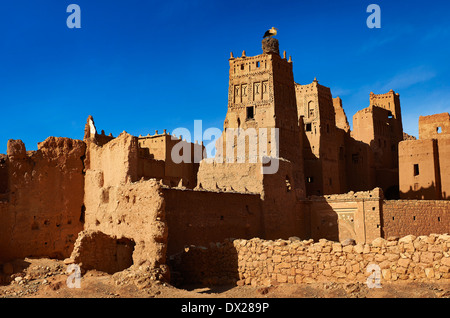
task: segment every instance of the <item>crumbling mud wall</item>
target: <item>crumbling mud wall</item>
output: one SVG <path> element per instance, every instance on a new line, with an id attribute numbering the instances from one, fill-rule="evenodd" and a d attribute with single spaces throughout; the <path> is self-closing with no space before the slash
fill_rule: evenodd
<path id="1" fill-rule="evenodd" d="M 369 281 L 375 284 L 375 277 L 382 286 L 385 281 L 413 281 L 450 279 L 450 235 L 431 234 L 417 237 L 410 235 L 402 238 L 392 237 L 387 240 L 379 238 L 365 244 L 347 245 L 323 239 L 315 242 L 311 239 L 302 241 L 293 239 L 269 241 L 256 238 L 249 240 L 228 240 L 205 247 L 192 246 L 172 260 L 173 271 L 179 272 L 184 284 L 199 283 L 211 285 L 235 283 L 239 285 L 268 286 L 280 283 L 302 284 L 317 282 L 358 282 L 365 283 Z"/>
<path id="2" fill-rule="evenodd" d="M 215 162 L 215 158 L 208 158 L 200 162 L 200 167 L 198 173 L 198 186 L 201 188 L 215 191 L 218 190 L 233 190 L 241 192 L 261 193 L 263 190 L 263 174 L 261 174 L 261 163 L 237 163 Z"/>
<path id="3" fill-rule="evenodd" d="M 85 145 L 83 141 L 66 138 L 50 137 L 43 142 L 39 143 L 37 151 L 27 151 L 22 141 L 13 139 L 8 142 L 6 162 L 7 166 L 7 190 L 2 204 L 0 218 L 0 259 L 4 261 L 27 257 L 45 257 L 64 258 L 69 256 L 78 233 L 83 228 L 84 216 L 83 196 L 84 190 L 84 165 Z"/>
<path id="4" fill-rule="evenodd" d="M 133 242 L 134 248 L 132 255 L 132 266 L 147 266 L 151 268 L 157 268 L 164 267 L 166 256 L 168 232 L 165 217 L 165 204 L 160 183 L 155 180 L 142 181 L 133 183 L 122 183 L 112 186 L 102 186 L 102 171 L 94 170 L 88 170 L 86 174 L 85 203 L 86 207 L 85 220 L 85 231 L 91 231 L 104 233 L 117 241 L 123 240 Z M 84 258 L 82 250 L 75 249 L 71 257 L 74 261 L 78 259 L 82 260 Z M 110 258 L 114 259 L 115 250 L 109 248 Z M 117 262 L 113 261 L 110 266 L 114 267 Z M 112 273 L 115 268 L 105 270 Z M 102 258 L 99 256 L 98 262 L 103 262 Z M 84 239 L 82 234 L 78 240 Z M 92 267 L 98 266 L 91 262 Z M 93 253 L 91 248 L 87 253 Z"/>
<path id="5" fill-rule="evenodd" d="M 74 263 L 82 266 L 85 270 L 94 269 L 112 274 L 125 269 L 133 265 L 133 254 L 135 243 L 130 239 L 114 237 L 98 231 L 83 231 L 79 233 L 78 238 L 74 247 L 74 251 L 71 256 Z"/>

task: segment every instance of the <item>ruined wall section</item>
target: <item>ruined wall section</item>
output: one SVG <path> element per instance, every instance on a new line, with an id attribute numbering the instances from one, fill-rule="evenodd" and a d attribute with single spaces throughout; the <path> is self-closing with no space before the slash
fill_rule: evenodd
<path id="1" fill-rule="evenodd" d="M 208 158 L 200 162 L 200 166 L 198 174 L 198 188 L 216 191 L 217 190 L 233 190 L 241 192 L 260 193 L 263 191 L 263 176 L 261 172 L 262 165 L 258 163 L 224 163 L 215 162 L 214 158 Z"/>
<path id="2" fill-rule="evenodd" d="M 343 130 L 347 133 L 351 132 L 350 131 L 350 126 L 346 115 L 342 105 L 342 99 L 339 97 L 335 97 L 337 98 L 333 98 L 333 103 L 335 114 L 336 127 Z"/>
<path id="3" fill-rule="evenodd" d="M 126 183 L 128 181 L 138 181 L 138 145 L 137 138 L 125 132 L 123 132 L 116 138 L 104 145 L 100 146 L 90 140 L 86 140 L 88 149 L 89 163 L 86 168 L 92 171 L 100 172 L 102 185 L 106 188 L 110 186 L 114 186 Z"/>
<path id="4" fill-rule="evenodd" d="M 184 283 L 201 283 L 207 285 L 214 285 L 234 283 L 238 285 L 267 286 L 276 285 L 281 283 L 302 284 L 321 282 L 354 282 L 367 283 L 370 274 L 373 282 L 373 272 L 367 269 L 372 265 L 380 271 L 376 273 L 382 288 L 384 283 L 392 281 L 428 281 L 446 280 L 450 278 L 450 235 L 433 235 L 416 237 L 412 235 L 400 238 L 390 238 L 386 240 L 378 237 L 369 243 L 352 245 L 347 245 L 323 239 L 318 241 L 310 240 L 283 240 L 269 241 L 256 238 L 249 240 L 227 240 L 211 245 L 206 248 L 190 247 L 173 262 L 173 269 L 180 272 Z"/>
<path id="5" fill-rule="evenodd" d="M 396 236 L 402 236 L 411 234 L 419 236 L 422 235 L 428 235 L 432 233 L 448 233 L 450 228 L 450 201 L 436 200 L 387 200 L 383 202 L 382 217 L 383 226 L 382 227 L 383 237 Z"/>
<path id="6" fill-rule="evenodd" d="M 2 210 L 0 226 L 0 257 L 5 260 L 27 257 L 46 257 L 65 258 L 71 253 L 77 234 L 83 229 L 84 215 L 83 195 L 84 191 L 84 158 L 86 146 L 83 141 L 66 138 L 49 137 L 43 142 L 39 143 L 37 151 L 27 151 L 22 141 L 18 140 L 9 140 L 8 145 L 8 153 L 7 160 L 9 203 L 2 203 Z"/>
<path id="7" fill-rule="evenodd" d="M 197 143 L 191 143 L 180 137 L 169 135 L 165 129 L 162 134 L 158 134 L 158 130 L 153 136 L 149 135 L 144 137 L 138 136 L 141 170 L 138 174 L 146 179 L 151 178 L 163 179 L 164 183 L 173 186 L 177 186 L 181 181 L 184 187 L 194 188 L 197 184 L 197 175 L 200 161 L 204 155 L 204 145 Z M 183 162 L 175 162 L 173 157 L 172 151 L 175 155 L 183 158 Z"/>
<path id="8" fill-rule="evenodd" d="M 143 265 L 152 268 L 159 268 L 164 267 L 166 255 L 168 231 L 165 216 L 165 203 L 159 182 L 155 180 L 141 181 L 133 183 L 125 183 L 107 186 L 102 181 L 101 172 L 94 170 L 87 170 L 86 175 L 85 200 L 86 209 L 84 230 L 90 232 L 101 232 L 117 240 L 123 240 L 135 243 L 132 258 L 132 264 L 137 267 Z M 79 250 L 75 250 L 71 257 L 72 259 L 83 258 Z"/>

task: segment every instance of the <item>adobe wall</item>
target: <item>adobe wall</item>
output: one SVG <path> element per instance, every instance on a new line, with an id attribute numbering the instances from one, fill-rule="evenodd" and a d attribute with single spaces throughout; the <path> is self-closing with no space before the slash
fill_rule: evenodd
<path id="1" fill-rule="evenodd" d="M 383 225 L 382 227 L 383 237 L 395 236 L 414 235 L 428 235 L 432 233 L 448 233 L 450 230 L 450 201 L 438 200 L 389 200 L 383 201 L 382 218 Z"/>
<path id="2" fill-rule="evenodd" d="M 337 98 L 333 98 L 333 103 L 335 114 L 336 127 L 343 130 L 348 133 L 349 131 L 350 133 L 350 126 L 342 104 L 342 99 L 339 97 L 335 97 Z"/>
<path id="3" fill-rule="evenodd" d="M 346 194 L 336 195 L 316 196 L 312 196 L 305 202 L 310 214 L 310 218 L 311 238 L 315 240 L 326 239 L 343 242 L 347 239 L 352 239 L 359 243 L 369 242 L 381 235 L 381 222 L 380 215 L 382 195 L 381 189 L 375 189 L 371 191 L 361 192 L 350 192 Z"/>
<path id="4" fill-rule="evenodd" d="M 436 140 L 432 139 L 427 139 L 423 140 L 416 140 L 404 141 L 399 144 L 399 169 L 400 197 L 403 199 L 422 199 L 435 200 L 441 198 L 439 166 L 439 154 Z"/>
<path id="5" fill-rule="evenodd" d="M 161 267 L 165 262 L 168 232 L 165 216 L 165 204 L 160 183 L 155 180 L 151 180 L 105 186 L 102 182 L 102 173 L 97 170 L 87 170 L 86 174 L 85 199 L 86 210 L 84 232 L 100 232 L 118 240 L 122 239 L 134 242 L 134 250 L 132 255 L 133 265 L 137 267 L 144 265 L 153 268 Z M 83 259 L 82 251 L 75 249 L 71 256 L 73 260 Z M 82 235 L 77 239 L 82 240 L 84 235 Z"/>
<path id="6" fill-rule="evenodd" d="M 446 113 L 427 116 L 420 116 L 419 123 L 419 140 L 410 140 L 401 142 L 399 146 L 400 188 L 401 199 L 426 199 L 430 200 L 441 199 L 450 199 L 450 161 L 446 160 L 450 155 L 450 115 Z"/>
<path id="7" fill-rule="evenodd" d="M 164 134 L 158 134 L 158 130 L 154 136 L 138 137 L 140 158 L 139 163 L 142 168 L 138 174 L 147 178 L 154 178 L 163 179 L 164 182 L 172 186 L 177 186 L 181 180 L 185 187 L 194 188 L 197 184 L 197 174 L 199 166 L 199 162 L 203 153 L 203 145 L 196 143 L 190 143 L 184 140 L 177 138 L 172 139 L 173 136 L 169 135 L 164 129 Z M 188 162 L 175 163 L 172 158 L 172 151 Z M 183 150 L 177 152 L 180 148 Z"/>
<path id="8" fill-rule="evenodd" d="M 419 116 L 419 139 L 435 139 L 444 138 L 450 136 L 450 113 L 443 113 L 427 116 Z"/>
<path id="9" fill-rule="evenodd" d="M 261 193 L 263 191 L 262 182 L 263 176 L 261 173 L 261 163 L 224 163 L 215 162 L 214 158 L 201 160 L 197 178 L 198 186 L 201 188 L 215 191 L 219 189 L 228 190 L 233 190 L 241 192 Z"/>
<path id="10" fill-rule="evenodd" d="M 87 156 L 89 157 L 89 161 L 85 169 L 102 172 L 101 182 L 103 187 L 116 186 L 127 182 L 128 181 L 138 181 L 138 145 L 137 138 L 124 132 L 116 138 L 103 145 L 98 145 L 90 140 L 86 140 L 87 146 Z"/>
<path id="11" fill-rule="evenodd" d="M 26 257 L 47 257 L 64 258 L 69 256 L 71 252 L 78 233 L 83 228 L 84 216 L 83 194 L 84 188 L 84 166 L 83 161 L 86 147 L 83 141 L 66 138 L 49 137 L 45 141 L 38 144 L 38 150 L 27 152 L 22 141 L 18 140 L 9 140 L 8 145 L 8 201 L 1 204 L 0 235 L 0 257 L 3 261 Z"/>
<path id="12" fill-rule="evenodd" d="M 133 265 L 133 254 L 135 245 L 134 241 L 126 238 L 118 238 L 114 236 L 111 236 L 99 231 L 88 231 L 90 230 L 80 232 L 74 246 L 74 250 L 71 256 L 71 262 L 78 264 L 85 270 L 89 270 L 93 269 L 113 274 L 128 268 Z M 66 263 L 69 262 L 66 258 Z"/>
<path id="13" fill-rule="evenodd" d="M 291 236 L 306 237 L 309 229 L 308 225 L 309 215 L 304 209 L 301 199 L 305 198 L 305 190 L 302 188 L 294 188 L 292 163 L 283 159 L 278 159 L 278 171 L 274 174 L 265 174 L 263 178 L 263 190 L 261 196 L 263 211 L 263 218 L 265 233 L 264 239 L 287 238 Z"/>
<path id="14" fill-rule="evenodd" d="M 263 236 L 264 230 L 262 220 L 262 209 L 260 196 L 256 194 L 230 192 L 195 190 L 164 187 L 161 190 L 164 197 L 167 222 L 170 234 L 168 244 L 168 256 L 182 251 L 186 245 L 206 245 L 210 242 L 221 241 L 228 237 L 250 238 L 256 236 Z"/>
<path id="15" fill-rule="evenodd" d="M 323 239 L 315 242 L 311 240 L 283 240 L 269 241 L 256 238 L 249 240 L 228 240 L 205 247 L 190 247 L 171 262 L 173 271 L 179 271 L 185 284 L 198 283 L 213 285 L 235 283 L 239 285 L 268 286 L 283 283 L 301 284 L 319 282 L 357 282 L 366 283 L 370 275 L 379 277 L 382 288 L 385 281 L 432 281 L 450 278 L 450 235 L 433 235 L 416 237 L 412 235 L 401 238 L 391 238 L 387 240 L 378 238 L 367 244 L 347 245 Z M 368 270 L 370 266 L 377 266 L 378 274 Z"/>

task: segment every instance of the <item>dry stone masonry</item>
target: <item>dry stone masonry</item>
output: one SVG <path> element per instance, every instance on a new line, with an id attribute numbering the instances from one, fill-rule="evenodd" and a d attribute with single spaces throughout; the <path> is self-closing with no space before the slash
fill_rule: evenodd
<path id="1" fill-rule="evenodd" d="M 219 284 L 232 283 L 239 285 L 268 286 L 280 283 L 300 284 L 318 282 L 367 282 L 369 276 L 377 274 L 368 270 L 373 263 L 378 268 L 381 282 L 398 280 L 411 281 L 450 279 L 450 234 L 432 234 L 428 236 L 414 236 L 378 238 L 367 244 L 355 244 L 351 240 L 341 243 L 322 239 L 318 241 L 297 239 L 269 241 L 257 238 L 249 240 L 232 239 L 219 243 L 211 243 L 208 247 L 196 246 L 187 247 L 184 252 L 173 257 L 171 261 L 174 271 L 179 271 L 185 283 Z"/>

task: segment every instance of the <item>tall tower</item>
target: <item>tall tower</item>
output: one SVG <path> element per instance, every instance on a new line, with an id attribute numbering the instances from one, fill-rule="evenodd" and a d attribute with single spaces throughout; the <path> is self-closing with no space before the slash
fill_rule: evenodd
<path id="1" fill-rule="evenodd" d="M 234 58 L 231 54 L 229 74 L 228 110 L 224 123 L 224 131 L 230 128 L 240 128 L 246 131 L 253 128 L 258 132 L 262 128 L 266 128 L 270 136 L 271 128 L 278 128 L 279 136 L 279 157 L 291 161 L 293 169 L 293 181 L 296 186 L 303 187 L 301 141 L 298 124 L 294 81 L 291 58 L 287 59 L 285 53 L 282 58 L 279 54 L 279 47 L 278 40 L 270 37 L 262 41 L 263 54 L 251 57 L 246 56 L 245 50 L 241 57 Z M 260 144 L 262 140 L 258 140 L 258 147 L 267 147 L 268 155 L 271 156 L 272 136 L 267 137 L 267 145 Z"/>
<path id="2" fill-rule="evenodd" d="M 359 140 L 369 145 L 373 153 L 375 172 L 376 177 L 375 186 L 382 188 L 387 198 L 394 199 L 398 197 L 399 172 L 398 171 L 398 145 L 403 139 L 403 135 L 402 120 L 400 104 L 400 96 L 391 89 L 388 93 L 382 94 L 378 94 L 370 93 L 370 106 L 357 112 L 353 117 L 353 129 L 352 136 L 357 140 Z"/>
<path id="3" fill-rule="evenodd" d="M 296 84 L 296 90 L 298 114 L 302 119 L 304 126 L 304 145 L 303 152 L 305 169 L 306 187 L 306 191 L 308 195 L 317 195 L 341 193 L 344 187 L 344 181 L 342 177 L 344 173 L 344 136 L 338 130 L 336 126 L 335 107 L 330 88 L 319 84 L 316 78 L 311 84 L 303 85 Z"/>

